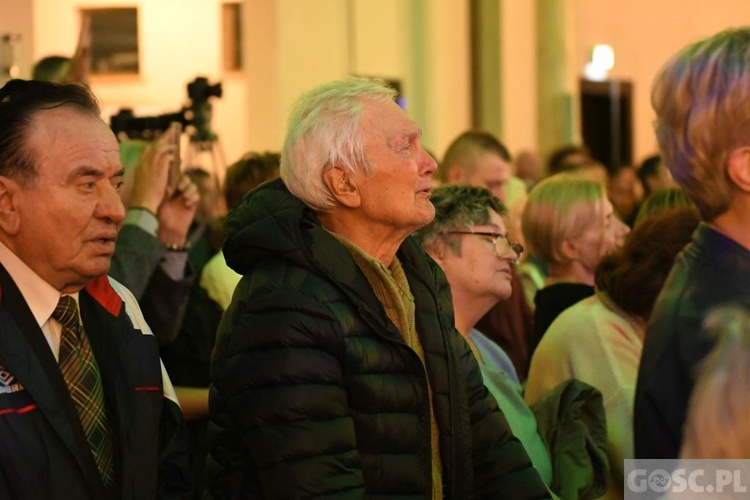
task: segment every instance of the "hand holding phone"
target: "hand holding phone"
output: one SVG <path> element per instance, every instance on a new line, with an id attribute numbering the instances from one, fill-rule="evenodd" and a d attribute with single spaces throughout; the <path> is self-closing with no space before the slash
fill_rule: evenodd
<path id="1" fill-rule="evenodd" d="M 178 122 L 172 122 L 169 127 L 167 139 L 174 147 L 174 154 L 170 165 L 168 179 L 168 186 L 175 190 L 176 190 L 181 174 L 181 147 L 182 125 Z"/>

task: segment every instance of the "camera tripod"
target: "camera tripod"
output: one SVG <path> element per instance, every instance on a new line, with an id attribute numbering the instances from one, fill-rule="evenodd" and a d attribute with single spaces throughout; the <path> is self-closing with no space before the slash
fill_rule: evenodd
<path id="1" fill-rule="evenodd" d="M 189 137 L 188 147 L 182 161 L 183 170 L 194 168 L 202 168 L 208 172 L 215 180 L 217 189 L 221 186 L 225 172 L 226 164 L 223 149 L 218 137 L 214 139 L 205 141 L 195 140 L 194 137 Z"/>
<path id="2" fill-rule="evenodd" d="M 219 84 L 212 87 L 208 86 L 206 78 L 197 78 L 194 82 L 188 85 L 188 93 L 191 98 L 191 106 L 187 109 L 191 124 L 192 132 L 189 136 L 188 148 L 184 157 L 183 166 L 188 168 L 197 167 L 202 168 L 208 172 L 214 180 L 217 192 L 221 192 L 226 165 L 223 149 L 218 136 L 211 128 L 213 106 L 209 101 L 210 96 L 221 96 L 221 88 Z M 207 161 L 198 157 L 210 155 L 210 160 Z"/>

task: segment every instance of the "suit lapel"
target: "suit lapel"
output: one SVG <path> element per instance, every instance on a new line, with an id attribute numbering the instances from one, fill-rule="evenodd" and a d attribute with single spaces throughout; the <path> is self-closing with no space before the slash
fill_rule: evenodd
<path id="1" fill-rule="evenodd" d="M 103 490 L 103 484 L 85 436 L 77 413 L 58 365 L 43 334 L 21 294 L 3 266 L 0 264 L 0 365 L 4 366 L 26 389 L 38 407 L 82 469 L 95 497 L 100 497 Z"/>
<path id="2" fill-rule="evenodd" d="M 134 394 L 132 390 L 127 390 L 127 381 L 122 378 L 127 372 L 122 366 L 122 354 L 128 349 L 124 344 L 134 336 L 121 331 L 126 326 L 130 325 L 129 319 L 118 316 L 126 315 L 124 307 L 119 309 L 119 315 L 113 315 L 113 310 L 104 307 L 86 291 L 82 291 L 79 297 L 83 321 L 96 359 L 100 369 L 110 423 L 115 427 L 115 435 L 119 436 L 117 446 L 118 452 L 124 444 L 132 421 L 132 414 Z"/>

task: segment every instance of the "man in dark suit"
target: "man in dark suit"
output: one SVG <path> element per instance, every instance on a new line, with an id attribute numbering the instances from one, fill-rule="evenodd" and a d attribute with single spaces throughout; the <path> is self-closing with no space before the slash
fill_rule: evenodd
<path id="1" fill-rule="evenodd" d="M 120 284 L 106 276 L 125 211 L 117 194 L 122 178 L 118 144 L 112 132 L 100 118 L 96 100 L 84 86 L 13 80 L 0 89 L 0 498 L 86 499 L 91 498 L 185 498 L 190 492 L 188 449 L 184 422 L 171 385 L 159 361 L 157 342 L 148 328 L 132 295 Z"/>

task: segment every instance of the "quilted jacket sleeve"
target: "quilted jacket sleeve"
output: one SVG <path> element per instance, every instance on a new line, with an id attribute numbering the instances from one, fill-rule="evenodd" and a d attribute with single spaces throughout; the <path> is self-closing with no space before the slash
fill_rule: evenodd
<path id="1" fill-rule="evenodd" d="M 208 491 L 212 498 L 296 498 L 304 497 L 355 498 L 364 496 L 364 481 L 342 375 L 340 329 L 324 305 L 318 299 L 286 289 L 282 298 L 277 291 L 254 297 L 250 306 L 234 301 L 223 318 L 212 360 L 212 384 L 210 390 L 209 456 L 207 466 Z M 246 286 L 244 278 L 239 287 Z"/>

